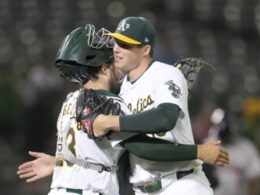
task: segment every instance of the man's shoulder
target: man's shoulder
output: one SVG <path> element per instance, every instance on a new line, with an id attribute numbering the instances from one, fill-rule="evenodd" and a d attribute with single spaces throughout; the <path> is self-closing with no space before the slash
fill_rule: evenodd
<path id="1" fill-rule="evenodd" d="M 79 90 L 75 90 L 77 91 L 72 91 L 67 94 L 66 97 L 65 102 L 72 98 L 76 98 L 78 96 L 79 92 Z"/>
<path id="2" fill-rule="evenodd" d="M 163 62 L 157 61 L 155 61 L 153 65 L 154 67 L 154 69 L 158 70 L 156 71 L 158 75 L 166 76 L 165 75 L 165 74 L 169 74 L 178 76 L 183 77 L 183 75 L 181 71 L 172 64 L 168 64 Z"/>
<path id="3" fill-rule="evenodd" d="M 154 66 L 160 70 L 165 70 L 176 71 L 180 72 L 178 68 L 176 68 L 173 64 L 169 64 L 159 61 L 154 61 Z"/>

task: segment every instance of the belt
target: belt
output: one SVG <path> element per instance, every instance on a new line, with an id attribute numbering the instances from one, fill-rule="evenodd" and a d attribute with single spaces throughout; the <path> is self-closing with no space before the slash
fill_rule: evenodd
<path id="1" fill-rule="evenodd" d="M 144 193 L 152 193 L 158 191 L 162 189 L 162 184 L 161 179 L 156 179 L 156 180 L 149 182 L 144 185 L 143 185 L 135 186 Z M 194 170 L 192 169 L 190 170 L 184 171 L 180 171 L 176 172 L 176 177 L 178 180 L 192 173 L 193 173 Z"/>
<path id="2" fill-rule="evenodd" d="M 79 195 L 83 195 L 83 190 L 81 189 L 74 189 L 66 188 L 66 192 L 70 193 L 74 193 Z M 102 195 L 102 193 L 99 193 L 99 195 Z"/>
<path id="3" fill-rule="evenodd" d="M 74 189 L 66 188 L 66 192 L 71 193 L 73 193 L 81 195 L 83 194 L 83 190 L 79 189 Z"/>
<path id="4" fill-rule="evenodd" d="M 192 168 L 191 170 L 183 171 L 178 171 L 176 174 L 177 179 L 181 179 L 181 178 L 185 177 L 185 176 L 190 174 L 193 173 L 194 170 Z"/>

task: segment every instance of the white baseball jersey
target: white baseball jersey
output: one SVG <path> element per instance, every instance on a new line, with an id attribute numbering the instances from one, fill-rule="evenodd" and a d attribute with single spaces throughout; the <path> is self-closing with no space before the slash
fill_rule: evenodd
<path id="1" fill-rule="evenodd" d="M 57 143 L 56 156 L 66 156 L 64 144 L 66 144 L 69 149 L 76 158 L 83 159 L 110 167 L 117 164 L 117 162 L 122 150 L 117 144 L 131 135 L 129 134 L 114 133 L 109 136 L 104 137 L 100 139 L 89 139 L 86 133 L 83 132 L 77 125 L 75 118 L 75 107 L 77 98 L 79 94 L 79 90 L 68 95 L 67 98 L 63 104 L 57 123 L 58 134 Z M 61 158 L 60 158 L 54 170 L 53 178 L 51 188 L 67 188 L 87 190 L 112 195 L 118 195 L 118 184 L 115 172 L 110 172 L 104 171 L 100 173 L 96 170 L 85 168 L 76 164 L 73 164 Z M 129 112 L 126 106 L 119 97 L 113 96 L 115 97 L 109 97 L 120 103 L 122 111 Z M 64 136 L 60 136 L 64 131 L 68 132 L 64 141 Z"/>
<path id="2" fill-rule="evenodd" d="M 181 110 L 180 114 L 175 126 L 172 130 L 165 133 L 161 133 L 153 136 L 173 142 L 183 144 L 194 144 L 194 141 L 192 132 L 187 103 L 188 95 L 187 83 L 182 73 L 178 69 L 173 66 L 156 61 L 146 70 L 140 78 L 133 83 L 129 82 L 125 77 L 121 88 L 120 95 L 124 100 L 132 113 L 137 113 L 154 108 L 163 103 L 172 103 L 178 105 Z M 155 162 L 142 159 L 134 155 L 130 155 L 130 159 L 132 175 L 129 182 L 136 184 L 142 184 L 148 181 L 151 181 L 159 177 L 164 177 L 172 174 L 180 170 L 188 170 L 196 167 L 201 168 L 202 161 L 198 160 L 174 162 Z"/>

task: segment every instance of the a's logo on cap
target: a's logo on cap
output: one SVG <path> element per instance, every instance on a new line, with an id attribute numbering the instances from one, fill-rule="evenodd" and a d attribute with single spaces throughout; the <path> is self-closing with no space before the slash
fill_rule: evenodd
<path id="1" fill-rule="evenodd" d="M 144 42 L 148 43 L 149 41 L 149 40 L 146 36 Z"/>
<path id="2" fill-rule="evenodd" d="M 118 27 L 117 30 L 120 31 L 124 31 L 130 28 L 130 24 L 128 23 L 125 22 L 127 21 L 123 21 Z"/>

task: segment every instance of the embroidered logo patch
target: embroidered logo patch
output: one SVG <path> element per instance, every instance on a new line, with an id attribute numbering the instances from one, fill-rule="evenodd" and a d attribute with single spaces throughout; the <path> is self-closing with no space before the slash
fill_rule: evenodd
<path id="1" fill-rule="evenodd" d="M 164 83 L 170 87 L 167 88 L 171 91 L 173 92 L 171 94 L 176 98 L 180 98 L 181 94 L 182 95 L 180 87 L 175 84 L 172 80 L 170 80 Z"/>
<path id="2" fill-rule="evenodd" d="M 130 24 L 128 22 L 127 24 L 125 20 L 124 19 L 120 25 L 119 23 L 119 27 L 116 29 L 119 31 L 124 31 L 130 28 Z"/>

